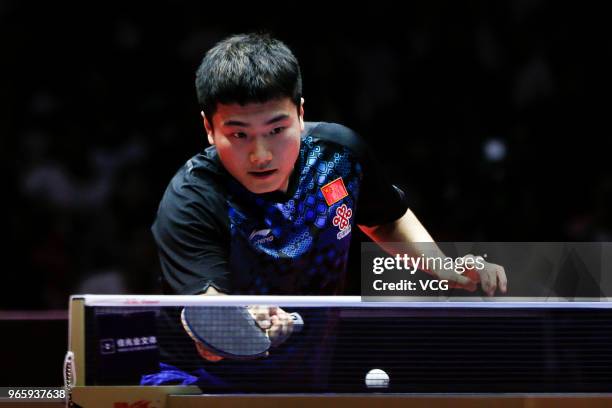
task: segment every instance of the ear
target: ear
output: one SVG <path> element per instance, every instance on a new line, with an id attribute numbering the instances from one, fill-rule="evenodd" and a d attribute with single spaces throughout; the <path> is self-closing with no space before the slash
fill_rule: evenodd
<path id="1" fill-rule="evenodd" d="M 201 115 L 203 120 L 204 125 L 207 135 L 208 142 L 212 145 L 214 145 L 213 130 L 211 124 L 208 120 L 203 111 L 201 111 Z"/>
<path id="2" fill-rule="evenodd" d="M 304 129 L 304 98 L 301 98 L 299 112 L 300 127 L 302 132 Z"/>

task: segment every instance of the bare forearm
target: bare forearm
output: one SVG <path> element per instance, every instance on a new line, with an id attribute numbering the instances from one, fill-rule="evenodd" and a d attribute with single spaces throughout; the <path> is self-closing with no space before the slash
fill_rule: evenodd
<path id="1" fill-rule="evenodd" d="M 413 257 L 417 257 L 423 254 L 433 257 L 444 257 L 444 255 L 429 233 L 409 208 L 404 215 L 394 222 L 373 227 L 360 226 L 361 230 L 389 254 L 395 255 L 401 252 Z M 402 243 L 400 244 L 391 244 L 393 243 Z"/>
<path id="2" fill-rule="evenodd" d="M 399 219 L 390 223 L 373 227 L 360 226 L 361 230 L 388 253 L 394 256 L 406 254 L 412 257 L 424 256 L 430 258 L 446 259 L 446 257 L 425 228 L 410 209 Z M 483 284 L 483 289 L 491 296 L 495 293 L 498 283 L 502 292 L 506 292 L 507 282 L 504 268 L 499 265 L 485 262 L 483 268 L 477 270 L 479 278 Z M 474 282 L 466 277 L 439 267 L 433 270 L 422 269 L 440 278 L 451 279 L 469 290 L 475 287 Z M 473 259 L 473 255 L 469 254 L 463 257 Z"/>

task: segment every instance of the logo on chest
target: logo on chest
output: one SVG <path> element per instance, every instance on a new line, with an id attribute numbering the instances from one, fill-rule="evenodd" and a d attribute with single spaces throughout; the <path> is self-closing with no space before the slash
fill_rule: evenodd
<path id="1" fill-rule="evenodd" d="M 336 208 L 336 215 L 333 217 L 332 222 L 333 225 L 338 227 L 340 231 L 337 234 L 337 239 L 339 240 L 343 238 L 351 232 L 351 225 L 350 220 L 353 214 L 352 210 L 344 204 Z"/>
<path id="2" fill-rule="evenodd" d="M 260 245 L 264 243 L 273 241 L 274 237 L 271 233 L 271 229 L 263 229 L 261 230 L 255 230 L 250 234 L 249 239 L 253 245 Z"/>
<path id="3" fill-rule="evenodd" d="M 347 190 L 341 177 L 340 177 L 320 188 L 323 195 L 328 206 L 331 206 L 341 200 L 348 195 Z"/>

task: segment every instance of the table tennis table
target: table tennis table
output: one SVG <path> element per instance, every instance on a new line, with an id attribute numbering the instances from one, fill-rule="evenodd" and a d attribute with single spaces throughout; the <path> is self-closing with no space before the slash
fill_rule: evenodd
<path id="1" fill-rule="evenodd" d="M 575 301 L 501 298 L 481 299 L 447 299 L 443 301 L 364 302 L 360 297 L 240 296 L 207 297 L 197 296 L 138 296 L 74 295 L 70 302 L 69 347 L 74 357 L 70 364 L 72 401 L 79 406 L 125 408 L 160 407 L 231 406 L 268 407 L 272 405 L 335 407 L 392 406 L 517 407 L 612 406 L 612 303 L 607 299 L 586 299 Z M 136 384 L 101 383 L 95 378 L 100 339 L 96 337 L 96 318 L 110 314 L 126 315 L 134 311 L 147 311 L 201 304 L 212 305 L 233 305 L 274 304 L 289 310 L 318 309 L 332 311 L 337 320 L 327 388 L 309 389 L 308 384 L 275 389 L 263 388 L 214 390 L 198 385 L 143 386 Z M 384 389 L 369 389 L 364 382 L 364 373 L 373 368 L 383 368 L 390 376 L 389 387 Z"/>

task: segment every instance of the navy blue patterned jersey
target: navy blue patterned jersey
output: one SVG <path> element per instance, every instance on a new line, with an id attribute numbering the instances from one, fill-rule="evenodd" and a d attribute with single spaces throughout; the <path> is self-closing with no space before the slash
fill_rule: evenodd
<path id="1" fill-rule="evenodd" d="M 401 217 L 407 209 L 402 192 L 386 180 L 361 139 L 351 130 L 337 123 L 306 123 L 302 134 L 299 155 L 286 192 L 255 194 L 243 187 L 223 168 L 214 146 L 188 160 L 171 181 L 164 195 L 152 230 L 159 249 L 165 293 L 193 294 L 205 291 L 211 285 L 224 293 L 267 295 L 326 295 L 341 294 L 344 284 L 351 234 L 356 225 L 380 225 Z"/>

